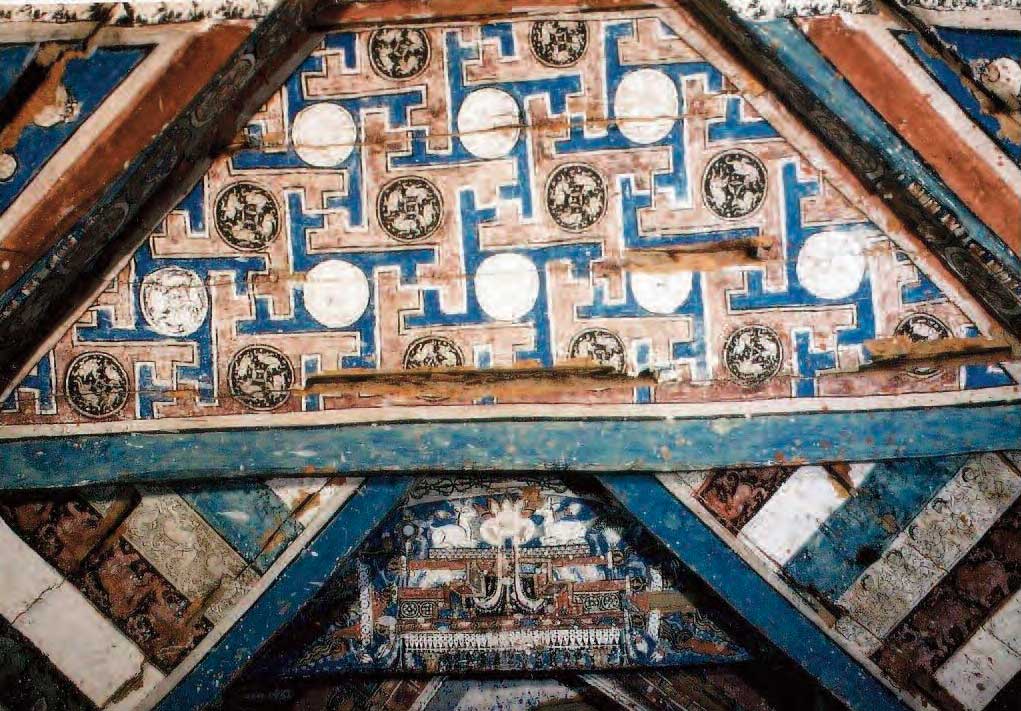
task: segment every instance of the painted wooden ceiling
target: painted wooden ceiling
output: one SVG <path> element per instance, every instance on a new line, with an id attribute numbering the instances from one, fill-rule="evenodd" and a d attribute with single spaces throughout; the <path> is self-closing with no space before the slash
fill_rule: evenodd
<path id="1" fill-rule="evenodd" d="M 0 489 L 0 508 L 0 705 L 10 708 L 150 709 L 814 708 L 1012 709 L 1019 698 L 1018 454 L 1021 445 L 1015 340 L 1019 333 L 1021 11 L 1007 0 L 969 9 L 935 3 L 552 3 L 538 7 L 433 3 L 54 6 L 0 10 L 0 391 Z M 1000 343 L 996 356 L 885 364 L 872 343 L 900 337 L 907 343 Z M 604 368 L 600 382 L 564 374 L 580 357 Z M 529 368 L 559 377 L 514 385 Z M 435 367 L 457 370 L 453 386 L 428 375 Z"/>

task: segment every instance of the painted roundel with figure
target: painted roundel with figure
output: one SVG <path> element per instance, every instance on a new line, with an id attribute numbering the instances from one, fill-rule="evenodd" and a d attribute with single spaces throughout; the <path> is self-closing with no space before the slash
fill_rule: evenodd
<path id="1" fill-rule="evenodd" d="M 295 379 L 293 367 L 286 355 L 274 348 L 263 345 L 252 345 L 239 350 L 231 361 L 228 371 L 228 382 L 231 395 L 244 406 L 256 410 L 272 410 L 283 404 L 290 397 L 290 391 Z"/>
<path id="2" fill-rule="evenodd" d="M 403 362 L 404 369 L 435 368 L 450 368 L 463 366 L 464 361 L 463 356 L 459 348 L 449 339 L 438 336 L 428 336 L 418 339 L 409 345 L 404 355 Z"/>
<path id="3" fill-rule="evenodd" d="M 377 202 L 378 221 L 383 228 L 392 238 L 402 242 L 416 242 L 427 238 L 439 227 L 443 212 L 443 203 L 439 192 L 433 184 L 423 178 L 415 176 L 406 176 L 395 179 L 384 186 L 380 192 Z"/>
<path id="4" fill-rule="evenodd" d="M 584 331 L 576 335 L 572 340 L 568 349 L 568 356 L 572 359 L 585 359 L 594 361 L 600 365 L 610 367 L 619 372 L 623 372 L 627 365 L 627 358 L 625 346 L 619 337 L 609 330 L 600 328 L 593 328 Z"/>
<path id="5" fill-rule="evenodd" d="M 739 219 L 750 215 L 760 207 L 764 200 L 767 187 L 767 173 L 762 161 L 750 153 L 739 150 L 731 150 L 720 154 L 713 159 L 706 168 L 702 182 L 703 198 L 708 208 L 717 215 L 725 219 Z"/>
<path id="6" fill-rule="evenodd" d="M 554 67 L 566 67 L 575 64 L 585 52 L 588 42 L 588 30 L 585 21 L 543 20 L 532 23 L 529 37 L 533 54 L 544 64 Z"/>
<path id="7" fill-rule="evenodd" d="M 78 356 L 73 360 L 68 368 L 65 380 L 65 390 L 69 404 L 79 413 L 90 418 L 104 418 L 119 412 L 125 405 L 128 399 L 129 383 L 127 374 L 122 366 L 114 357 L 102 352 L 89 352 Z"/>
<path id="8" fill-rule="evenodd" d="M 941 340 L 951 337 L 951 330 L 941 321 L 928 313 L 916 313 L 910 315 L 899 323 L 894 332 L 894 336 L 906 336 L 913 343 Z M 941 371 L 935 367 L 919 365 L 908 368 L 908 372 L 914 375 L 926 377 Z"/>
<path id="9" fill-rule="evenodd" d="M 195 332 L 205 320 L 208 310 L 208 297 L 205 286 L 199 276 L 193 271 L 177 267 L 167 267 L 145 275 L 140 288 L 140 302 L 143 315 L 155 332 L 170 336 L 184 336 Z"/>
<path id="10" fill-rule="evenodd" d="M 599 173 L 590 166 L 583 164 L 569 164 L 561 166 L 552 172 L 548 180 L 546 190 L 546 205 L 551 218 L 564 230 L 578 232 L 591 227 L 603 216 L 607 205 L 607 192 L 605 182 Z"/>
<path id="11" fill-rule="evenodd" d="M 733 378 L 743 385 L 750 386 L 760 384 L 774 377 L 780 370 L 783 358 L 783 346 L 775 331 L 759 324 L 740 328 L 730 335 L 725 344 L 723 354 L 724 363 Z"/>
<path id="12" fill-rule="evenodd" d="M 281 216 L 279 206 L 268 190 L 254 183 L 248 182 L 238 182 L 229 186 L 221 192 L 216 200 L 214 215 L 214 220 L 217 231 L 226 243 L 238 250 L 251 252 L 264 250 L 279 234 L 281 223 Z"/>
<path id="13" fill-rule="evenodd" d="M 368 41 L 369 58 L 373 70 L 382 77 L 395 80 L 405 80 L 420 74 L 426 67 L 430 58 L 430 47 L 428 37 L 422 30 L 413 28 L 385 28 L 373 32 Z"/>

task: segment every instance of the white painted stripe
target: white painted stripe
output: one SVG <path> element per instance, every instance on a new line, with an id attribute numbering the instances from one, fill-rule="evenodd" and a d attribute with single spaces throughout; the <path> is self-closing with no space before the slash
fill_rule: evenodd
<path id="1" fill-rule="evenodd" d="M 363 480 L 355 478 L 348 478 L 337 486 L 336 494 L 318 505 L 311 507 L 316 514 L 301 533 L 274 562 L 266 573 L 215 625 L 213 629 L 157 687 L 146 698 L 136 711 L 146 711 L 151 709 L 191 672 L 200 661 L 268 588 L 280 573 L 291 563 L 341 507 L 346 500 L 357 491 Z"/>
<path id="2" fill-rule="evenodd" d="M 326 504 L 333 498 L 339 496 L 347 497 L 352 491 L 351 485 L 342 477 L 332 479 L 322 478 L 278 478 L 264 481 L 292 511 L 297 511 L 295 521 L 305 527 L 314 518 L 318 508 Z M 316 496 L 315 501 L 310 503 L 309 498 Z"/>
<path id="3" fill-rule="evenodd" d="M 0 613 L 35 646 L 56 665 L 60 671 L 97 705 L 102 706 L 127 682 L 137 676 L 145 661 L 143 653 L 109 621 L 98 612 L 79 591 L 17 536 L 6 523 L 0 521 Z"/>
<path id="4" fill-rule="evenodd" d="M 1011 598 L 961 647 L 938 669 L 935 676 L 941 685 L 962 703 L 966 709 L 977 711 L 985 707 L 1010 680 L 1021 671 L 1021 591 Z"/>
<path id="5" fill-rule="evenodd" d="M 824 468 L 817 466 L 805 466 L 797 469 L 741 530 L 739 537 L 758 550 L 777 566 L 781 567 L 808 541 L 821 525 L 847 498 L 834 483 L 831 476 Z M 873 465 L 858 465 L 850 468 L 850 477 L 855 486 L 860 486 Z"/>
<path id="6" fill-rule="evenodd" d="M 320 490 L 328 482 L 327 478 L 280 478 L 267 480 L 263 482 L 293 511 L 299 507 L 310 496 Z"/>
<path id="7" fill-rule="evenodd" d="M 76 435 L 172 431 L 181 433 L 214 429 L 251 429 L 265 426 L 286 427 L 310 425 L 318 427 L 341 424 L 405 422 L 428 422 L 434 420 L 505 420 L 547 418 L 551 420 L 640 416 L 646 418 L 675 419 L 701 417 L 771 415 L 873 411 L 899 411 L 913 408 L 971 404 L 995 404 L 1021 401 L 1021 386 L 1000 386 L 981 389 L 852 397 L 782 398 L 747 401 L 726 401 L 694 403 L 602 404 L 498 404 L 490 406 L 400 406 L 364 407 L 320 411 L 128 420 L 46 425 L 8 425 L 0 428 L 0 440 L 67 436 L 72 429 Z"/>
<path id="8" fill-rule="evenodd" d="M 258 579 L 258 574 L 251 569 L 245 559 L 220 536 L 200 515 L 172 490 L 159 487 L 143 488 L 140 503 L 125 520 L 122 530 L 125 537 L 179 592 L 191 601 L 206 600 L 203 614 L 212 622 L 217 622 Z"/>
<path id="9" fill-rule="evenodd" d="M 95 704 L 102 707 L 124 685 L 138 676 L 145 662 L 142 652 L 93 607 L 70 582 L 65 581 L 57 587 L 47 591 L 13 621 L 13 626 L 23 634 L 73 683 Z"/>
<path id="10" fill-rule="evenodd" d="M 679 472 L 657 475 L 657 477 L 667 490 L 680 499 L 683 497 L 686 499 L 694 494 L 712 472 L 699 469 L 698 471 Z"/>
<path id="11" fill-rule="evenodd" d="M 63 577 L 32 550 L 4 521 L 0 518 L 0 614 L 9 621 L 13 620 L 48 589 L 54 588 L 61 584 Z"/>
<path id="12" fill-rule="evenodd" d="M 999 455 L 987 454 L 970 458 L 929 502 L 916 517 L 891 543 L 880 559 L 864 571 L 838 601 L 854 620 L 875 636 L 876 642 L 864 650 L 870 654 L 878 647 L 878 639 L 884 638 L 957 563 L 1021 494 L 1021 478 Z"/>
<path id="13" fill-rule="evenodd" d="M 146 664 L 142 671 L 142 676 L 135 687 L 115 700 L 111 700 L 106 706 L 102 707 L 102 711 L 134 711 L 152 689 L 163 680 L 164 676 L 161 672 L 150 664 Z"/>

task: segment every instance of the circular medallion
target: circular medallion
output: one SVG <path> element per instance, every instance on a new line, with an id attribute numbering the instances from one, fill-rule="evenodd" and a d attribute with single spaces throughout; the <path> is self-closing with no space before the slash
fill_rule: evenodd
<path id="1" fill-rule="evenodd" d="M 114 414 L 121 410 L 127 402 L 129 381 L 124 369 L 116 359 L 107 354 L 99 352 L 90 352 L 78 356 L 71 363 L 67 371 L 65 382 L 65 392 L 71 406 L 82 415 L 92 418 L 103 418 Z"/>
<path id="2" fill-rule="evenodd" d="M 354 120 L 349 111 L 339 105 L 327 102 L 314 104 L 299 111 L 292 122 L 291 130 L 292 144 L 296 153 L 305 163 L 317 167 L 334 167 L 346 160 L 352 153 L 358 138 L 358 131 Z"/>
<path id="3" fill-rule="evenodd" d="M 229 365 L 228 380 L 230 391 L 234 398 L 247 407 L 257 410 L 273 410 L 288 400 L 294 380 L 294 370 L 286 355 L 271 347 L 262 345 L 252 345 L 244 348 L 237 352 Z"/>
<path id="4" fill-rule="evenodd" d="M 487 159 L 497 158 L 507 155 L 518 142 L 521 122 L 520 110 L 514 97 L 502 90 L 488 87 L 471 92 L 463 101 L 457 114 L 457 131 L 462 144 L 468 152 L 480 158 Z"/>
<path id="5" fill-rule="evenodd" d="M 674 80 L 661 71 L 652 69 L 640 69 L 626 73 L 617 88 L 613 104 L 617 126 L 621 133 L 632 142 L 645 145 L 655 143 L 666 137 L 674 127 L 679 110 L 679 97 Z"/>
<path id="6" fill-rule="evenodd" d="M 568 354 L 570 359 L 587 359 L 595 362 L 602 366 L 611 367 L 620 373 L 626 369 L 626 351 L 623 343 L 617 335 L 608 330 L 600 328 L 594 328 L 583 331 L 575 336 L 569 345 Z"/>
<path id="7" fill-rule="evenodd" d="M 1002 99 L 1009 105 L 1014 105 L 1021 100 L 1021 65 L 1018 60 L 1011 57 L 1003 56 L 985 62 L 977 66 L 979 78 L 986 87 Z"/>
<path id="8" fill-rule="evenodd" d="M 543 64 L 553 67 L 567 67 L 577 62 L 584 53 L 588 42 L 588 31 L 584 21 L 543 20 L 532 23 L 530 34 L 530 42 L 533 54 Z"/>
<path id="9" fill-rule="evenodd" d="M 430 47 L 427 35 L 422 30 L 413 28 L 387 28 L 374 31 L 368 40 L 368 52 L 371 65 L 375 72 L 383 77 L 396 80 L 408 79 L 421 73 L 428 64 L 430 56 Z"/>
<path id="10" fill-rule="evenodd" d="M 157 270 L 145 276 L 140 287 L 140 301 L 142 314 L 153 330 L 161 334 L 171 336 L 184 336 L 195 332 L 205 320 L 208 310 L 208 295 L 200 277 L 195 272 L 175 266 Z"/>
<path id="11" fill-rule="evenodd" d="M 755 385 L 770 379 L 780 371 L 783 355 L 783 349 L 780 339 L 773 330 L 764 326 L 754 325 L 740 328 L 730 335 L 725 344 L 723 354 L 724 362 L 732 377 L 743 385 Z"/>
<path id="12" fill-rule="evenodd" d="M 0 182 L 5 182 L 10 180 L 14 175 L 18 167 L 18 163 L 15 157 L 10 153 L 0 152 Z"/>
<path id="13" fill-rule="evenodd" d="M 463 365 L 463 357 L 458 347 L 449 339 L 438 336 L 425 336 L 414 341 L 406 350 L 403 361 L 403 366 L 407 369 L 430 368 L 444 368 L 459 367 Z"/>
<path id="14" fill-rule="evenodd" d="M 747 216 L 759 208 L 764 200 L 767 184 L 765 167 L 758 158 L 744 151 L 732 150 L 716 156 L 705 169 L 702 186 L 704 201 L 708 208 L 717 215 L 726 219 L 737 219 Z"/>
<path id="15" fill-rule="evenodd" d="M 677 271 L 668 273 L 649 273 L 639 272 L 631 274 L 630 284 L 633 296 L 638 305 L 647 311 L 658 314 L 673 314 L 689 297 L 693 284 L 693 273 L 685 271 Z"/>
<path id="16" fill-rule="evenodd" d="M 250 182 L 238 182 L 224 189 L 217 198 L 214 213 L 214 220 L 217 230 L 224 241 L 236 249 L 243 251 L 262 251 L 276 238 L 280 228 L 280 210 L 274 198 L 265 188 Z"/>
<path id="17" fill-rule="evenodd" d="M 434 185 L 421 177 L 409 176 L 395 179 L 383 187 L 379 194 L 377 205 L 378 218 L 381 225 L 386 232 L 396 239 L 403 242 L 415 242 L 425 239 L 437 229 L 441 221 L 443 204 L 440 194 Z"/>
<path id="18" fill-rule="evenodd" d="M 859 289 L 867 268 L 864 240 L 859 232 L 834 230 L 819 232 L 808 237 L 797 254 L 796 272 L 800 285 L 813 295 L 822 299 L 843 299 L 853 296 Z"/>
<path id="19" fill-rule="evenodd" d="M 356 266 L 343 260 L 327 260 L 315 266 L 307 272 L 303 288 L 303 299 L 305 307 L 314 319 L 325 326 L 333 328 L 345 327 L 355 323 L 364 314 L 370 299 L 370 288 L 364 272 Z"/>
<path id="20" fill-rule="evenodd" d="M 908 316 L 898 324 L 894 331 L 894 336 L 907 336 L 912 343 L 945 339 L 951 337 L 951 331 L 942 321 L 926 313 L 917 313 Z M 915 366 L 908 369 L 911 374 L 922 376 L 929 376 L 939 372 L 940 368 L 925 366 Z"/>
<path id="21" fill-rule="evenodd" d="M 546 207 L 553 220 L 562 228 L 568 231 L 577 232 L 587 229 L 597 222 L 605 212 L 607 201 L 606 187 L 602 178 L 593 168 L 583 164 L 569 164 L 558 167 L 549 177 L 546 189 Z"/>
<path id="22" fill-rule="evenodd" d="M 493 319 L 501 321 L 515 321 L 523 317 L 533 309 L 539 293 L 540 279 L 536 266 L 529 258 L 520 254 L 506 253 L 488 257 L 479 265 L 473 280 L 475 295 L 482 310 Z"/>

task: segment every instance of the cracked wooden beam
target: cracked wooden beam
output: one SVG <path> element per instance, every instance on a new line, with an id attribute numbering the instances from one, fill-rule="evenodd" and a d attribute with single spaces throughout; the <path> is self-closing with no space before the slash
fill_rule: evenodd
<path id="1" fill-rule="evenodd" d="M 973 364 L 986 365 L 999 363 L 1014 358 L 1015 344 L 1007 339 L 982 337 L 966 338 L 948 338 L 913 342 L 909 336 L 893 336 L 895 337 L 866 340 L 863 344 L 871 357 L 871 363 L 863 366 L 861 370 L 896 369 L 907 366 L 916 367 L 956 366 Z"/>
<path id="2" fill-rule="evenodd" d="M 318 374 L 308 377 L 304 393 L 313 395 L 371 397 L 407 397 L 430 400 L 461 398 L 501 397 L 526 395 L 535 396 L 566 391 L 597 391 L 655 385 L 656 381 L 652 374 L 626 375 L 611 367 L 585 363 L 561 365 L 549 368 L 529 363 L 517 367 L 480 369 L 470 368 L 442 368 L 390 371 L 355 369 Z"/>

